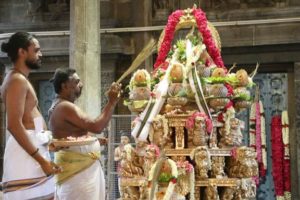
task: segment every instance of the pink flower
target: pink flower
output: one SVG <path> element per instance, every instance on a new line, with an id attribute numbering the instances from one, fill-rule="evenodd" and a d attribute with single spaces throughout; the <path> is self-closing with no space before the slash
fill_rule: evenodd
<path id="1" fill-rule="evenodd" d="M 206 122 L 206 128 L 208 133 L 210 134 L 212 132 L 213 126 L 212 122 L 207 116 L 205 113 L 195 112 L 194 111 L 193 115 L 188 118 L 186 122 L 186 126 L 189 130 L 190 129 L 194 128 L 195 120 L 195 118 L 199 116 L 200 117 L 204 117 Z"/>

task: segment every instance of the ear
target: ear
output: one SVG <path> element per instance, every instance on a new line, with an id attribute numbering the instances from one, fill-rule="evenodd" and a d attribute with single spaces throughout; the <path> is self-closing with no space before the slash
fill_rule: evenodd
<path id="1" fill-rule="evenodd" d="M 27 53 L 28 52 L 24 49 L 23 48 L 19 48 L 18 51 L 18 55 L 22 57 L 24 57 Z"/>
<path id="2" fill-rule="evenodd" d="M 67 83 L 65 82 L 66 83 L 62 83 L 61 86 L 62 90 L 67 89 Z"/>

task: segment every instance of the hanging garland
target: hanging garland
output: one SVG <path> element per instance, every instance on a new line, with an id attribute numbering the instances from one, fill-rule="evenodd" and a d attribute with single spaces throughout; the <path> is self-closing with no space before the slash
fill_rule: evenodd
<path id="1" fill-rule="evenodd" d="M 266 141 L 266 132 L 265 119 L 265 115 L 263 105 L 261 101 L 259 101 L 260 110 L 261 128 L 261 142 L 262 160 L 262 164 L 263 164 L 261 168 L 260 169 L 260 176 L 264 177 L 265 175 L 266 177 L 267 167 L 267 158 Z"/>
<path id="2" fill-rule="evenodd" d="M 256 135 L 255 133 L 256 137 L 256 145 L 257 159 L 259 167 L 259 171 L 260 170 L 262 163 L 262 159 L 261 142 L 261 126 L 260 113 L 260 109 L 259 104 L 260 103 L 256 102 L 255 103 L 256 108 L 255 117 L 256 122 L 255 120 Z"/>
<path id="3" fill-rule="evenodd" d="M 257 101 L 259 102 L 255 102 L 251 105 L 250 116 L 249 127 L 250 131 L 249 135 L 250 141 L 250 146 L 254 148 L 257 153 L 257 161 L 259 165 L 259 175 L 260 177 L 264 177 L 266 176 L 267 166 L 267 161 L 266 140 L 265 121 L 263 105 L 261 101 Z"/>
<path id="4" fill-rule="evenodd" d="M 284 148 L 283 170 L 284 186 L 284 194 L 285 200 L 290 200 L 291 198 L 291 186 L 290 167 L 290 161 L 289 136 L 289 122 L 288 115 L 287 111 L 283 111 L 282 114 L 282 137 Z"/>
<path id="5" fill-rule="evenodd" d="M 272 174 L 274 183 L 276 198 L 278 200 L 284 200 L 284 193 L 283 172 L 283 147 L 282 134 L 281 117 L 279 116 L 275 116 L 272 118 L 271 127 L 272 147 Z"/>

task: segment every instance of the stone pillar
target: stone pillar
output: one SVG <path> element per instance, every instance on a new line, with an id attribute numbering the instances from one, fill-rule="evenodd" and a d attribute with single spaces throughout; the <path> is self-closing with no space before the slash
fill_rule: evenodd
<path id="1" fill-rule="evenodd" d="M 133 10 L 137 10 L 137 12 L 133 12 L 134 26 L 141 27 L 145 26 L 149 26 L 153 24 L 151 24 L 152 14 L 152 6 L 151 1 L 147 0 L 133 0 L 132 8 Z M 135 44 L 135 54 L 133 57 L 133 59 L 138 55 L 143 48 L 148 42 L 150 40 L 151 34 L 150 32 L 142 32 L 140 33 L 136 33 L 134 34 Z M 149 58 L 145 60 L 145 67 L 148 72 L 152 71 L 153 66 L 151 55 Z M 140 14 L 143 13 L 143 15 Z"/>
<path id="2" fill-rule="evenodd" d="M 294 68 L 294 88 L 292 88 L 294 92 L 291 92 L 291 101 L 289 101 L 289 110 L 290 132 L 290 140 L 291 160 L 291 173 L 292 199 L 299 199 L 300 197 L 299 185 L 300 175 L 300 142 L 299 144 L 300 138 L 300 84 L 300 63 L 295 63 Z"/>
<path id="3" fill-rule="evenodd" d="M 79 98 L 78 105 L 91 116 L 96 117 L 100 113 L 101 97 L 100 93 L 101 87 L 100 74 L 101 76 L 100 55 L 100 0 L 71 0 L 70 9 L 70 68 L 75 68 L 84 85 L 81 97 Z"/>

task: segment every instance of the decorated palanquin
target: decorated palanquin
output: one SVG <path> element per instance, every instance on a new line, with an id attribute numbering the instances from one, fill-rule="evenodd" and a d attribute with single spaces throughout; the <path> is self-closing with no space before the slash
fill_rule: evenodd
<path id="1" fill-rule="evenodd" d="M 229 70 L 225 67 L 220 53 L 221 45 L 218 33 L 212 24 L 207 21 L 205 13 L 200 9 L 195 8 L 184 10 L 177 10 L 170 15 L 167 24 L 160 37 L 158 44 L 158 53 L 153 72 L 151 74 L 145 70 L 137 70 L 132 76 L 129 86 L 130 93 L 126 104 L 132 112 L 137 113 L 137 117 L 133 122 L 132 135 L 137 143 L 135 148 L 131 146 L 125 147 L 124 158 L 121 162 L 120 178 L 121 199 L 146 199 L 167 200 L 200 199 L 215 200 L 246 199 L 255 198 L 258 169 L 255 150 L 249 147 L 243 146 L 243 134 L 244 122 L 236 118 L 236 113 L 243 109 L 247 109 L 251 104 L 251 99 L 249 89 L 253 84 L 252 79 L 257 69 L 250 75 L 244 70 L 240 69 L 233 74 L 234 66 Z M 188 29 L 184 38 L 176 39 L 175 34 L 181 29 Z"/>

